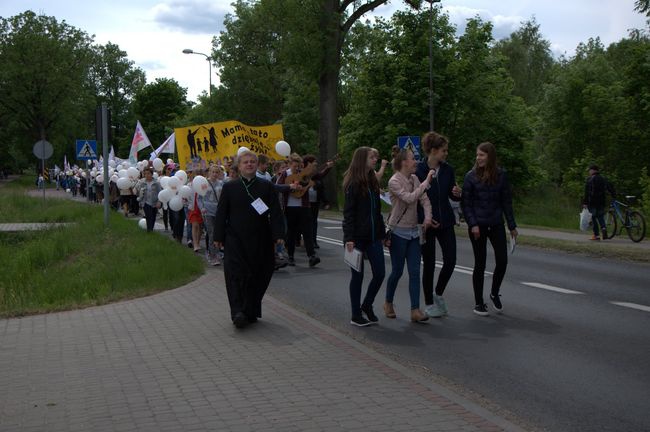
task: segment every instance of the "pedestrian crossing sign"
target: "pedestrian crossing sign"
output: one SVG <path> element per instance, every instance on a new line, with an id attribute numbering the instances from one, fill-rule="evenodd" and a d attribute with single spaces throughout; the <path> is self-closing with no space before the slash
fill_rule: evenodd
<path id="1" fill-rule="evenodd" d="M 398 136 L 398 148 L 403 149 L 411 150 L 414 154 L 414 158 L 419 161 L 421 157 L 420 140 L 420 136 Z"/>
<path id="2" fill-rule="evenodd" d="M 97 152 L 97 144 L 96 140 L 76 140 L 76 150 L 77 160 L 91 160 L 98 159 Z"/>

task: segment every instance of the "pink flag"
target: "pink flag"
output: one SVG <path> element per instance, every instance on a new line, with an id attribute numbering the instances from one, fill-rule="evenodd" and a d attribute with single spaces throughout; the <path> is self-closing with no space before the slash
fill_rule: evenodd
<path id="1" fill-rule="evenodd" d="M 129 161 L 133 164 L 137 163 L 137 153 L 148 146 L 152 146 L 146 134 L 139 121 L 137 121 L 136 129 L 133 137 L 132 144 L 129 156 Z"/>

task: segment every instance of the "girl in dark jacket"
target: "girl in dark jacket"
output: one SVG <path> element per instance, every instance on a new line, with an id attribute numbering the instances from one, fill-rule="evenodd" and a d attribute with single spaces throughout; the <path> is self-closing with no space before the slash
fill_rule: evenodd
<path id="1" fill-rule="evenodd" d="M 448 152 L 448 142 L 445 137 L 435 132 L 429 132 L 423 137 L 422 148 L 427 157 L 418 164 L 416 174 L 421 182 L 425 179 L 430 170 L 437 172 L 427 192 L 432 208 L 432 219 L 440 223 L 436 228 L 429 228 L 426 232 L 426 241 L 422 246 L 423 265 L 422 284 L 425 300 L 425 313 L 431 317 L 440 317 L 447 314 L 447 306 L 442 296 L 455 268 L 456 260 L 456 239 L 454 229 L 456 221 L 449 200 L 459 201 L 461 196 L 461 190 L 456 183 L 454 169 L 446 163 Z M 436 256 L 435 255 L 435 244 L 436 238 L 442 250 L 443 265 L 439 275 L 434 294 L 433 286 Z M 424 216 L 420 215 L 420 222 Z"/>
<path id="2" fill-rule="evenodd" d="M 385 276 L 385 267 L 383 249 L 383 241 L 385 233 L 385 227 L 382 215 L 379 195 L 380 191 L 378 182 L 374 170 L 378 158 L 370 147 L 360 147 L 355 150 L 349 167 L 344 176 L 343 187 L 345 194 L 343 229 L 345 248 L 350 252 L 355 248 L 365 254 L 371 266 L 372 277 L 362 304 L 361 299 L 364 265 L 362 260 L 360 271 L 351 269 L 352 274 L 349 287 L 352 313 L 351 324 L 358 326 L 366 326 L 379 320 L 373 310 L 373 303 Z M 366 314 L 367 320 L 361 313 Z"/>
<path id="3" fill-rule="evenodd" d="M 462 208 L 468 227 L 475 260 L 473 275 L 473 285 L 476 305 L 473 312 L 483 317 L 488 315 L 487 306 L 483 300 L 484 273 L 486 264 L 486 248 L 488 238 L 492 245 L 495 255 L 495 266 L 490 297 L 498 314 L 503 310 L 499 292 L 507 267 L 507 244 L 503 218 L 505 216 L 510 234 L 514 240 L 518 235 L 513 213 L 511 189 L 504 171 L 496 166 L 496 148 L 492 143 L 484 142 L 477 147 L 476 156 L 476 162 L 473 169 L 466 174 L 462 193 Z"/>

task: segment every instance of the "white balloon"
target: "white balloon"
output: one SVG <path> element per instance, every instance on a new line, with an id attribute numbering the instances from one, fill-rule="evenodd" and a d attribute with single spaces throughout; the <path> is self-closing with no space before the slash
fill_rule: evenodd
<path id="1" fill-rule="evenodd" d="M 66 191 L 67 193 L 71 193 L 71 189 L 69 188 L 67 188 Z"/>
<path id="2" fill-rule="evenodd" d="M 122 170 L 118 170 L 118 176 L 121 178 L 128 178 L 128 171 L 125 169 L 120 169 Z"/>
<path id="3" fill-rule="evenodd" d="M 193 192 L 192 188 L 186 185 L 183 185 L 179 190 L 179 194 L 182 198 L 189 199 L 192 197 L 193 193 Z"/>
<path id="4" fill-rule="evenodd" d="M 115 161 L 111 159 L 108 163 L 109 167 L 114 168 L 116 167 L 116 163 Z"/>
<path id="5" fill-rule="evenodd" d="M 156 171 L 162 171 L 162 170 L 164 166 L 163 161 L 159 158 L 155 158 L 153 161 L 153 166 Z"/>
<path id="6" fill-rule="evenodd" d="M 159 176 L 160 175 L 156 172 L 153 173 L 153 178 L 154 180 L 158 180 Z"/>
<path id="7" fill-rule="evenodd" d="M 128 169 L 131 165 L 129 161 L 126 160 L 122 162 L 122 165 L 123 169 Z"/>
<path id="8" fill-rule="evenodd" d="M 171 200 L 174 195 L 172 191 L 168 189 L 164 189 L 159 192 L 158 196 L 158 200 L 162 202 L 163 203 L 167 203 Z"/>
<path id="9" fill-rule="evenodd" d="M 145 218 L 141 218 L 138 222 L 138 226 L 143 229 L 146 229 L 147 227 L 147 223 Z"/>
<path id="10" fill-rule="evenodd" d="M 117 185 L 119 189 L 124 190 L 129 189 L 131 186 L 131 180 L 130 180 L 127 178 L 122 177 L 117 180 Z"/>
<path id="11" fill-rule="evenodd" d="M 186 172 L 182 170 L 178 170 L 174 175 L 176 177 L 181 181 L 180 185 L 185 185 L 187 182 L 187 176 Z"/>
<path id="12" fill-rule="evenodd" d="M 285 141 L 281 140 L 276 143 L 275 148 L 276 152 L 280 155 L 284 157 L 288 157 L 290 155 L 291 151 L 290 145 Z"/>
<path id="13" fill-rule="evenodd" d="M 159 180 L 159 182 L 161 186 L 163 189 L 167 189 L 168 187 L 168 182 L 170 177 L 166 176 L 162 176 Z"/>
<path id="14" fill-rule="evenodd" d="M 242 147 L 240 147 L 237 152 L 237 156 L 238 156 L 245 151 L 250 151 L 250 149 L 244 146 Z"/>
<path id="15" fill-rule="evenodd" d="M 192 184 L 192 188 L 195 192 L 201 196 L 205 196 L 208 190 L 209 185 L 207 180 L 205 177 L 198 175 L 193 179 Z"/>
<path id="16" fill-rule="evenodd" d="M 123 165 L 124 164 L 118 164 L 115 168 L 118 172 L 124 169 L 125 169 Z"/>
<path id="17" fill-rule="evenodd" d="M 167 164 L 172 164 L 174 163 L 173 159 L 169 158 L 167 160 Z"/>
<path id="18" fill-rule="evenodd" d="M 131 167 L 127 169 L 128 177 L 129 179 L 133 181 L 138 179 L 140 174 L 138 169 L 135 167 Z"/>
<path id="19" fill-rule="evenodd" d="M 183 203 L 182 198 L 178 195 L 174 195 L 171 199 L 168 204 L 170 209 L 174 211 L 178 211 L 182 209 L 183 207 Z"/>
<path id="20" fill-rule="evenodd" d="M 96 176 L 96 180 L 99 184 L 103 184 L 104 180 L 104 176 L 103 173 L 101 173 Z"/>
<path id="21" fill-rule="evenodd" d="M 174 193 L 178 193 L 178 189 L 181 185 L 181 182 L 179 178 L 174 176 L 172 178 L 171 176 L 167 182 L 167 188 L 171 189 Z"/>
<path id="22" fill-rule="evenodd" d="M 111 177 L 111 182 L 116 183 L 119 178 L 119 176 L 115 174 L 114 173 Z"/>

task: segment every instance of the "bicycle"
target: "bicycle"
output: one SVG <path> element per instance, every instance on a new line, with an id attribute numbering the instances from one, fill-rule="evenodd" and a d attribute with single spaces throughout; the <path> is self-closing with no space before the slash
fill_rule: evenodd
<path id="1" fill-rule="evenodd" d="M 636 196 L 626 196 L 627 204 L 621 202 L 614 199 L 611 204 L 605 220 L 606 224 L 607 239 L 613 238 L 617 233 L 620 235 L 624 227 L 630 239 L 635 242 L 639 242 L 644 239 L 646 231 L 646 226 L 644 216 L 639 212 L 630 206 L 635 200 Z M 618 225 L 620 222 L 620 229 Z"/>

